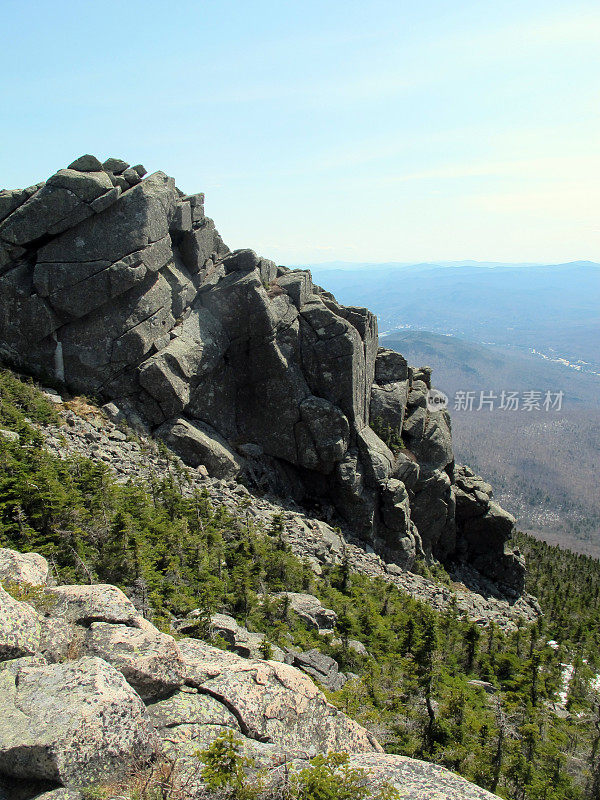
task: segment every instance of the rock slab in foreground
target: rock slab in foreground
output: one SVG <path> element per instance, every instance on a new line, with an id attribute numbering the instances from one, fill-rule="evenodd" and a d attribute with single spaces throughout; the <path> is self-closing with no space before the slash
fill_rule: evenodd
<path id="1" fill-rule="evenodd" d="M 160 632 L 149 625 L 146 631 L 124 625 L 96 622 L 91 625 L 86 638 L 85 646 L 88 653 L 104 659 L 120 671 L 145 702 L 159 699 L 177 689 L 183 682 L 183 664 L 180 652 L 173 637 Z"/>
<path id="2" fill-rule="evenodd" d="M 124 593 L 117 587 L 106 584 L 94 585 L 68 585 L 49 588 L 47 592 L 51 606 L 52 616 L 65 619 L 71 622 L 82 624 L 89 624 L 95 622 L 102 622 L 132 624 L 138 615 L 136 609 Z"/>
<path id="3" fill-rule="evenodd" d="M 437 765 L 397 755 L 377 754 L 362 754 L 350 756 L 350 766 L 366 770 L 373 780 L 375 786 L 387 783 L 398 789 L 402 800 L 497 800 L 498 796 L 478 787 L 459 776 Z"/>
<path id="4" fill-rule="evenodd" d="M 244 659 L 232 653 L 221 651 L 197 640 L 185 639 L 178 642 L 185 666 L 184 678 L 187 684 L 220 700 L 234 715 L 243 734 L 250 739 L 275 745 L 282 753 L 300 753 L 311 755 L 321 752 L 335 751 L 360 752 L 381 752 L 381 746 L 369 732 L 331 705 L 309 677 L 293 667 L 278 662 Z"/>
<path id="5" fill-rule="evenodd" d="M 86 657 L 75 661 L 49 665 L 38 659 L 23 659 L 5 663 L 0 675 L 0 773 L 20 779 L 46 779 L 74 788 L 108 780 L 125 773 L 136 764 L 146 762 L 160 751 L 159 739 L 149 721 L 143 702 L 118 671 L 100 658 Z"/>

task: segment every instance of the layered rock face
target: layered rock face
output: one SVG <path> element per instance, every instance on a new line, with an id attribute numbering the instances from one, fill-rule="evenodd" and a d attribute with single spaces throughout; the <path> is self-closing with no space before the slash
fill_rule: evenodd
<path id="1" fill-rule="evenodd" d="M 143 179 L 145 169 L 111 158 L 102 165 L 93 156 L 84 156 L 36 187 L 0 193 L 0 353 L 6 362 L 53 384 L 113 401 L 128 417 L 160 437 L 191 466 L 205 465 L 213 476 L 231 478 L 305 502 L 330 507 L 376 551 L 405 567 L 420 557 L 467 561 L 514 594 L 523 591 L 523 562 L 506 546 L 514 521 L 491 500 L 485 484 L 470 473 L 455 470 L 448 414 L 427 409 L 430 371 L 410 368 L 400 354 L 378 347 L 377 320 L 367 309 L 341 306 L 330 293 L 313 284 L 310 271 L 283 268 L 249 250 L 229 251 L 203 209 L 203 195 L 185 195 L 160 171 Z M 393 452 L 374 430 L 392 432 L 401 448 Z"/>

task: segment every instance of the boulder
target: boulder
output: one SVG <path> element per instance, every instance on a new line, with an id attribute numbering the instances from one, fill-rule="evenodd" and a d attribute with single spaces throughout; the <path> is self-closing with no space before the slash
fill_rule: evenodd
<path id="1" fill-rule="evenodd" d="M 117 670 L 99 658 L 87 657 L 76 661 L 48 665 L 23 663 L 10 670 L 0 671 L 0 689 L 2 712 L 0 719 L 0 772 L 15 778 L 51 780 L 71 788 L 112 781 L 157 755 L 160 749 L 159 740 L 148 719 L 145 708 L 139 697 Z"/>
<path id="2" fill-rule="evenodd" d="M 42 186 L 36 186 L 28 189 L 16 190 L 0 190 L 0 221 L 4 219 L 21 205 L 38 190 Z"/>
<path id="3" fill-rule="evenodd" d="M 374 426 L 386 426 L 392 430 L 400 431 L 403 425 L 409 393 L 409 368 L 405 359 L 399 354 L 394 351 L 384 348 L 379 348 L 375 362 L 374 381 L 371 387 L 370 404 L 370 418 Z"/>
<path id="4" fill-rule="evenodd" d="M 71 658 L 81 656 L 83 652 L 83 645 L 85 634 L 85 629 L 64 619 L 47 616 L 43 616 L 39 618 L 40 630 L 39 653 L 49 662 L 61 662 Z"/>
<path id="5" fill-rule="evenodd" d="M 402 430 L 408 395 L 408 381 L 397 382 L 397 383 L 380 386 L 373 384 L 371 388 L 370 409 L 370 419 L 372 424 L 378 427 L 382 425 L 398 431 Z"/>
<path id="6" fill-rule="evenodd" d="M 81 156 L 71 163 L 68 167 L 69 170 L 76 170 L 82 172 L 99 172 L 103 170 L 103 165 L 95 156 L 87 154 L 82 156 Z"/>
<path id="7" fill-rule="evenodd" d="M 365 753 L 350 755 L 350 766 L 367 772 L 371 778 L 374 791 L 386 785 L 393 786 L 404 800 L 497 800 L 497 796 L 486 791 L 438 765 L 401 756 L 375 753 Z"/>
<path id="8" fill-rule="evenodd" d="M 127 169 L 129 168 L 129 164 L 121 159 L 112 157 L 110 157 L 104 163 L 103 161 L 102 167 L 105 171 L 110 172 L 116 175 L 123 173 Z"/>
<path id="9" fill-rule="evenodd" d="M 493 501 L 489 501 L 484 515 L 474 515 L 464 520 L 462 531 L 471 553 L 485 555 L 491 551 L 496 551 L 504 546 L 513 532 L 516 521 L 514 517 Z"/>
<path id="10" fill-rule="evenodd" d="M 118 188 L 119 192 L 126 192 L 130 187 L 130 185 L 123 175 L 117 175 L 111 172 L 107 172 L 114 187 Z"/>
<path id="11" fill-rule="evenodd" d="M 34 586 L 41 586 L 46 584 L 49 570 L 48 563 L 44 557 L 36 553 L 20 553 L 10 549 L 0 548 L 0 581 L 6 581 L 19 584 L 28 584 Z"/>
<path id="12" fill-rule="evenodd" d="M 277 277 L 277 285 L 283 289 L 291 298 L 298 311 L 303 307 L 312 293 L 313 286 L 311 273 L 307 270 L 294 270 Z"/>
<path id="13" fill-rule="evenodd" d="M 213 429 L 201 422 L 192 422 L 183 418 L 178 418 L 165 424 L 157 430 L 157 436 L 165 441 L 184 461 L 192 466 L 197 467 L 202 464 L 206 465 L 211 475 L 221 478 L 232 478 L 239 474 L 243 467 L 243 461 L 224 439 Z"/>
<path id="14" fill-rule="evenodd" d="M 414 495 L 411 505 L 411 518 L 416 525 L 422 541 L 424 552 L 429 555 L 433 554 L 436 558 L 443 560 L 456 551 L 456 535 L 454 517 L 454 501 L 450 479 L 446 472 L 439 470 L 421 470 L 419 479 L 414 488 Z"/>
<path id="15" fill-rule="evenodd" d="M 147 174 L 147 171 L 143 165 L 139 164 L 133 166 L 132 169 L 136 171 L 138 175 L 142 178 Z"/>
<path id="16" fill-rule="evenodd" d="M 192 210 L 192 219 L 194 223 L 200 222 L 204 217 L 204 206 L 205 196 L 203 192 L 191 195 L 185 195 L 182 200 L 189 202 Z"/>
<path id="17" fill-rule="evenodd" d="M 135 373 L 130 369 L 149 355 L 154 347 L 166 345 L 165 331 L 175 323 L 171 313 L 172 289 L 162 273 L 156 274 L 148 270 L 141 281 L 123 295 L 118 296 L 109 303 L 110 311 L 104 305 L 84 317 L 64 325 L 60 332 L 60 343 L 64 378 L 78 391 L 95 386 L 95 391 L 101 391 L 101 386 L 110 387 L 110 392 L 122 397 L 118 403 L 123 407 L 128 401 L 127 391 L 131 391 L 131 379 L 135 380 Z M 146 414 L 149 409 L 143 408 L 142 412 Z"/>
<path id="18" fill-rule="evenodd" d="M 131 186 L 137 185 L 142 179 L 136 170 L 132 168 L 127 168 L 122 172 L 123 177 L 127 182 Z"/>
<path id="19" fill-rule="evenodd" d="M 484 515 L 489 507 L 489 498 L 481 493 L 472 493 L 466 492 L 456 485 L 453 489 L 456 506 L 456 514 L 457 522 L 463 523 L 470 519 Z"/>
<path id="20" fill-rule="evenodd" d="M 100 225 L 97 218 L 89 219 L 56 237 L 38 250 L 38 262 L 81 264 L 107 261 L 112 264 L 129 254 L 140 250 L 168 236 L 169 230 L 169 219 L 178 200 L 173 179 L 158 171 L 121 196 L 116 203 L 102 213 Z"/>
<path id="21" fill-rule="evenodd" d="M 198 751 L 207 748 L 219 734 L 228 730 L 233 731 L 238 738 L 242 738 L 240 726 L 234 713 L 216 698 L 190 687 L 184 687 L 169 697 L 149 705 L 148 714 L 151 722 L 161 739 L 166 754 L 177 759 L 194 759 Z"/>
<path id="22" fill-rule="evenodd" d="M 208 309 L 193 309 L 190 314 L 177 328 L 177 336 L 156 354 L 145 360 L 139 371 L 139 380 L 144 389 L 158 402 L 166 415 L 172 417 L 180 413 L 189 403 L 192 392 L 192 386 L 200 376 L 208 374 L 215 369 L 227 348 L 229 341 L 222 327 Z M 206 388 L 202 386 L 201 391 L 205 392 Z"/>
<path id="23" fill-rule="evenodd" d="M 373 535 L 377 497 L 375 489 L 367 485 L 366 469 L 360 459 L 356 449 L 350 448 L 342 460 L 336 465 L 332 490 L 332 498 L 339 513 L 358 534 L 367 542 L 373 542 Z M 374 477 L 371 470 L 371 482 Z"/>
<path id="24" fill-rule="evenodd" d="M 454 472 L 455 484 L 465 492 L 478 493 L 486 496 L 491 500 L 493 493 L 492 486 L 481 477 L 474 474 L 471 469 L 463 465 L 456 465 Z"/>
<path id="25" fill-rule="evenodd" d="M 357 435 L 359 449 L 364 467 L 366 481 L 373 487 L 377 486 L 386 480 L 390 475 L 393 469 L 395 462 L 395 458 L 392 452 L 370 427 L 365 427 Z"/>
<path id="26" fill-rule="evenodd" d="M 26 264 L 18 262 L 0 277 L 0 352 L 6 360 L 13 364 L 29 364 L 33 371 L 41 369 L 41 363 L 44 359 L 47 365 L 53 365 L 56 345 L 49 342 L 49 338 L 60 325 L 60 321 L 47 302 L 36 294 L 32 282 L 31 271 Z"/>
<path id="27" fill-rule="evenodd" d="M 454 458 L 453 454 L 450 417 L 446 411 L 432 411 L 417 407 L 406 421 L 404 427 L 404 431 L 409 449 L 417 457 L 418 461 L 431 469 L 443 469 L 452 463 Z"/>
<path id="28" fill-rule="evenodd" d="M 412 369 L 412 376 L 413 382 L 422 381 L 425 385 L 427 389 L 431 389 L 431 379 L 432 369 L 426 365 L 421 367 Z"/>
<path id="29" fill-rule="evenodd" d="M 90 261 L 84 264 L 57 262 L 41 262 L 36 265 L 33 275 L 34 285 L 40 295 L 47 298 L 54 310 L 75 319 L 85 316 L 105 304 L 108 298 L 120 296 L 140 283 L 149 275 L 157 272 L 168 263 L 172 256 L 171 243 L 167 236 L 114 262 L 107 260 Z"/>
<path id="30" fill-rule="evenodd" d="M 40 623 L 36 611 L 27 603 L 17 601 L 6 592 L 0 584 L 0 661 L 32 655 L 38 650 L 40 642 Z"/>
<path id="31" fill-rule="evenodd" d="M 298 460 L 301 465 L 327 473 L 332 471 L 336 462 L 342 458 L 348 448 L 349 440 L 349 422 L 338 408 L 326 400 L 312 396 L 307 398 L 300 403 L 300 422 L 296 423 L 295 429 L 298 446 Z"/>
<path id="32" fill-rule="evenodd" d="M 185 684 L 189 687 L 197 687 L 202 685 L 204 681 L 219 675 L 225 670 L 230 668 L 233 670 L 240 667 L 244 660 L 241 656 L 230 651 L 219 649 L 201 640 L 189 638 L 178 639 L 178 645 L 183 659 Z"/>
<path id="33" fill-rule="evenodd" d="M 211 618 L 211 631 L 213 635 L 221 637 L 231 648 L 237 654 L 245 658 L 264 658 L 265 645 L 271 650 L 269 660 L 284 662 L 285 655 L 280 648 L 267 642 L 264 634 L 252 632 L 237 623 L 233 617 L 225 614 L 213 614 Z M 185 633 L 185 628 L 180 625 L 178 629 Z"/>
<path id="34" fill-rule="evenodd" d="M 368 376 L 374 371 L 374 355 L 372 346 L 378 336 L 375 316 L 369 315 L 366 320 L 355 314 L 353 321 L 363 329 L 364 339 L 356 326 L 343 316 L 343 307 L 330 301 L 325 302 L 316 295 L 311 295 L 301 310 L 301 327 L 303 366 L 305 377 L 313 394 L 326 399 L 340 408 L 350 423 L 362 428 L 367 423 L 369 398 L 371 383 Z M 367 360 L 367 354 L 372 355 L 372 361 Z"/>
<path id="35" fill-rule="evenodd" d="M 400 354 L 395 351 L 383 347 L 378 348 L 375 364 L 375 383 L 381 386 L 408 380 L 410 375 L 410 371 L 406 359 Z"/>
<path id="36" fill-rule="evenodd" d="M 132 625 L 139 614 L 132 603 L 122 591 L 114 586 L 106 584 L 96 584 L 94 585 L 69 585 L 47 588 L 46 593 L 51 604 L 51 615 L 76 623 L 87 625 L 93 622 L 103 622 L 127 624 Z"/>
<path id="37" fill-rule="evenodd" d="M 381 486 L 382 512 L 383 520 L 387 528 L 393 531 L 397 531 L 401 538 L 408 533 L 410 525 L 410 506 L 408 493 L 403 483 L 396 479 L 387 479 Z"/>
<path id="38" fill-rule="evenodd" d="M 143 630 L 118 624 L 96 622 L 91 624 L 85 639 L 85 650 L 89 655 L 98 656 L 114 666 L 125 678 L 145 702 L 152 702 L 170 694 L 183 683 L 183 663 L 175 640 L 170 636 L 159 631 L 148 623 Z"/>
<path id="39" fill-rule="evenodd" d="M 208 218 L 202 218 L 193 229 L 185 232 L 180 245 L 181 256 L 186 267 L 193 273 L 199 272 L 210 258 L 215 256 L 217 260 L 226 255 L 229 251 L 218 233 L 212 220 Z"/>
<path id="40" fill-rule="evenodd" d="M 337 615 L 332 609 L 326 609 L 318 598 L 310 594 L 294 592 L 279 592 L 273 596 L 287 601 L 288 611 L 298 617 L 308 628 L 316 630 L 323 633 L 328 632 L 333 632 L 337 619 Z"/>
<path id="41" fill-rule="evenodd" d="M 176 206 L 174 215 L 170 225 L 170 233 L 181 234 L 192 230 L 193 220 L 191 203 L 184 200 Z"/>
<path id="42" fill-rule="evenodd" d="M 220 701 L 233 713 L 244 736 L 253 740 L 274 745 L 283 752 L 311 754 L 330 751 L 361 752 L 381 752 L 381 746 L 366 730 L 330 705 L 309 677 L 290 665 L 269 661 L 248 661 L 234 654 L 218 650 L 196 640 L 182 639 L 179 644 L 186 667 L 186 684 Z"/>
<path id="43" fill-rule="evenodd" d="M 329 691 L 337 691 L 341 689 L 346 682 L 346 678 L 343 674 L 339 672 L 339 665 L 334 659 L 322 653 L 316 649 L 312 649 L 303 653 L 293 653 L 288 656 L 289 663 L 305 672 L 322 685 Z"/>
<path id="44" fill-rule="evenodd" d="M 29 245 L 47 235 L 56 235 L 73 227 L 95 213 L 92 203 L 113 190 L 113 186 L 109 178 L 104 172 L 82 172 L 72 169 L 64 169 L 49 178 L 45 185 L 29 199 L 12 212 L 0 225 L 0 238 L 13 245 Z"/>
<path id="45" fill-rule="evenodd" d="M 400 450 L 396 455 L 395 462 L 391 477 L 401 481 L 408 490 L 413 490 L 419 478 L 420 472 L 420 468 L 415 456 L 409 450 Z"/>
<path id="46" fill-rule="evenodd" d="M 491 683 L 487 681 L 473 679 L 468 681 L 468 685 L 472 687 L 477 689 L 481 689 L 487 694 L 498 694 L 498 688 Z"/>
<path id="47" fill-rule="evenodd" d="M 411 517 L 411 511 L 409 494 L 404 484 L 396 479 L 389 479 L 380 485 L 381 510 L 380 508 L 382 525 L 379 532 L 383 538 L 389 555 L 392 560 L 410 569 L 413 565 L 417 557 L 423 557 L 422 541 L 416 526 Z"/>
<path id="48" fill-rule="evenodd" d="M 348 648 L 352 650 L 361 656 L 368 656 L 368 652 L 366 647 L 360 640 L 349 639 L 347 645 L 348 643 Z"/>

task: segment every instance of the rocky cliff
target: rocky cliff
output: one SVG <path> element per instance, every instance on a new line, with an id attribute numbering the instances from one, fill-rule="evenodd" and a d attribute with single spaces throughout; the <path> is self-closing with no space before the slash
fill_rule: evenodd
<path id="1" fill-rule="evenodd" d="M 186 498 L 207 494 L 215 507 L 224 507 L 243 529 L 250 521 L 261 530 L 268 530 L 276 518 L 281 519 L 281 535 L 296 557 L 308 564 L 316 576 L 345 561 L 352 572 L 382 579 L 442 613 L 454 608 L 482 626 L 492 621 L 503 631 L 513 631 L 519 619 L 531 622 L 538 618 L 541 610 L 535 599 L 526 593 L 517 599 L 508 595 L 466 563 L 455 564 L 451 574 L 454 579 L 451 585 L 387 561 L 368 547 L 340 520 L 327 521 L 314 516 L 314 510 L 308 509 L 288 498 L 248 488 L 239 482 L 211 477 L 203 464 L 196 468 L 185 466 L 178 457 L 161 447 L 153 438 L 131 430 L 114 404 L 110 403 L 101 408 L 67 399 L 50 389 L 45 392 L 60 415 L 57 424 L 36 425 L 48 451 L 62 459 L 91 458 L 108 468 L 120 484 L 133 480 L 150 487 L 158 477 L 174 473 L 180 476 L 181 490 Z M 0 430 L 0 437 L 10 435 Z"/>
<path id="2" fill-rule="evenodd" d="M 42 183 L 27 189 L 0 192 L 0 352 L 4 361 L 53 385 L 113 401 L 128 419 L 165 440 L 190 466 L 205 465 L 212 476 L 241 480 L 252 487 L 290 498 L 350 526 L 365 544 L 399 566 L 409 568 L 419 558 L 469 564 L 514 599 L 523 591 L 524 563 L 507 545 L 515 520 L 492 501 L 492 487 L 453 460 L 448 413 L 427 409 L 430 370 L 411 368 L 400 354 L 378 347 L 377 320 L 367 309 L 341 306 L 330 293 L 313 284 L 309 270 L 289 270 L 246 250 L 230 252 L 204 211 L 203 195 L 186 195 L 161 171 L 146 177 L 144 168 L 112 158 L 102 164 L 92 156 L 83 156 Z"/>

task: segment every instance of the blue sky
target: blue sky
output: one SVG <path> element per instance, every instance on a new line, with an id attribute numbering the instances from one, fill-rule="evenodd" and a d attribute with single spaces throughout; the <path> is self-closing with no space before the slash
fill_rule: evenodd
<path id="1" fill-rule="evenodd" d="M 196 2 L 0 0 L 0 187 L 13 188 L 39 181 L 83 152 L 119 157 L 173 174 L 184 191 L 206 191 L 206 207 L 230 247 L 251 247 L 279 262 L 478 260 L 553 262 L 600 258 L 600 8 L 598 1 L 442 2 L 327 1 L 201 0 Z"/>

